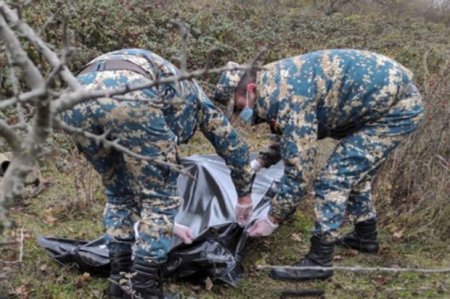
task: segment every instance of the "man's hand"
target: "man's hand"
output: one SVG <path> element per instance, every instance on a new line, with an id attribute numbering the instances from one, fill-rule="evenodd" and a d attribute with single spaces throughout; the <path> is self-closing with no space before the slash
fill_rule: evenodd
<path id="1" fill-rule="evenodd" d="M 193 242 L 194 238 L 194 236 L 190 228 L 186 226 L 179 224 L 175 222 L 173 230 L 174 235 L 181 240 L 186 244 L 190 244 Z"/>
<path id="2" fill-rule="evenodd" d="M 271 235 L 274 230 L 278 227 L 277 221 L 273 217 L 269 216 L 265 216 L 265 217 L 259 219 L 247 230 L 247 234 L 251 237 L 263 237 Z"/>
<path id="3" fill-rule="evenodd" d="M 235 211 L 236 219 L 237 223 L 241 226 L 243 226 L 249 222 L 253 214 L 253 205 L 252 200 L 250 195 L 246 195 L 248 196 L 239 197 L 238 200 Z"/>

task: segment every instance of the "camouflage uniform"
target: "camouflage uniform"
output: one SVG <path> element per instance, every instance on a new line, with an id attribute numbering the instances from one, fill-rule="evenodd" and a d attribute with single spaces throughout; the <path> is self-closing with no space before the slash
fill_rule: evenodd
<path id="1" fill-rule="evenodd" d="M 215 148 L 218 154 L 224 158 L 231 171 L 231 175 L 239 196 L 248 195 L 251 191 L 251 184 L 253 173 L 249 164 L 248 146 L 240 138 L 227 119 L 210 101 L 195 81 L 186 80 L 176 83 L 169 83 L 150 88 L 129 92 L 122 96 L 106 97 L 87 101 L 64 113 L 64 121 L 73 126 L 81 128 L 98 135 L 107 134 L 108 140 L 118 140 L 119 144 L 141 155 L 154 158 L 164 162 L 178 163 L 177 144 L 189 141 L 198 126 Z M 110 252 L 128 251 L 134 242 L 134 255 L 144 257 L 150 261 L 163 262 L 170 247 L 174 219 L 181 201 L 176 192 L 177 173 L 166 166 L 152 162 L 138 160 L 111 148 L 104 147 L 93 140 L 80 136 L 75 136 L 78 147 L 97 171 L 101 174 L 107 197 L 104 219 Z M 108 53 L 93 60 L 88 65 L 96 64 L 95 71 L 79 74 L 78 79 L 88 90 L 97 89 L 112 89 L 149 83 L 153 80 L 179 74 L 179 70 L 172 64 L 151 52 L 138 49 L 128 49 Z M 146 75 L 135 71 L 123 69 L 105 70 L 101 67 L 107 60 L 117 60 L 131 62 L 144 71 Z M 132 226 L 136 226 L 136 236 Z"/>
<path id="2" fill-rule="evenodd" d="M 324 234 L 334 238 L 347 210 L 357 223 L 375 217 L 376 213 L 371 201 L 371 181 L 381 164 L 405 136 L 415 130 L 422 116 L 423 108 L 419 91 L 412 82 L 412 72 L 393 60 L 381 55 L 365 51 L 345 49 L 319 51 L 281 60 L 265 66 L 265 70 L 257 73 L 257 98 L 254 110 L 257 117 L 269 123 L 273 132 L 280 136 L 268 150 L 263 152 L 259 157 L 267 167 L 283 158 L 285 165 L 285 171 L 279 186 L 279 192 L 273 200 L 270 215 L 283 219 L 294 209 L 305 192 L 304 176 L 311 168 L 315 152 L 316 139 L 330 137 L 341 140 L 315 182 L 315 204 L 316 222 L 313 234 Z M 232 75 L 228 83 L 236 81 Z M 222 83 L 228 80 L 221 78 Z"/>

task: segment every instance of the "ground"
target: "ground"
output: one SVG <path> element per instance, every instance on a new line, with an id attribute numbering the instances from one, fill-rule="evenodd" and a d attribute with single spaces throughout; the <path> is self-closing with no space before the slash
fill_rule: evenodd
<path id="1" fill-rule="evenodd" d="M 380 225 L 381 251 L 376 255 L 368 255 L 349 250 L 337 249 L 335 266 L 450 268 L 450 196 L 450 132 L 449 128 L 450 62 L 448 37 L 450 33 L 448 10 L 424 10 L 423 2 L 412 0 L 378 1 L 254 0 L 238 1 L 202 0 L 181 1 L 99 0 L 56 1 L 52 0 L 28 1 L 8 1 L 13 4 L 21 2 L 31 3 L 22 13 L 26 21 L 35 29 L 45 29 L 44 39 L 58 50 L 68 41 L 63 37 L 66 21 L 73 36 L 69 41 L 76 49 L 68 65 L 74 71 L 96 56 L 123 47 L 138 47 L 149 49 L 174 62 L 180 54 L 180 35 L 168 24 L 175 18 L 185 21 L 190 26 L 188 69 L 203 68 L 210 49 L 215 48 L 215 54 L 210 57 L 214 66 L 224 65 L 227 61 L 250 62 L 263 46 L 269 49 L 262 59 L 264 63 L 320 49 L 343 48 L 366 49 L 392 57 L 412 70 L 424 99 L 426 114 L 424 125 L 406 146 L 399 148 L 387 163 L 376 183 L 375 196 Z M 6 245 L 0 244 L 0 298 L 101 298 L 107 282 L 60 266 L 50 259 L 36 243 L 36 237 L 43 235 L 92 240 L 102 234 L 102 212 L 105 200 L 99 179 L 67 138 L 53 133 L 39 161 L 42 188 L 36 189 L 31 185 L 26 196 L 12 206 L 11 215 L 15 224 L 0 240 L 13 242 Z M 312 201 L 309 197 L 302 204 L 291 223 L 281 226 L 273 236 L 254 242 L 249 248 L 245 260 L 245 274 L 236 289 L 215 285 L 196 286 L 174 283 L 169 286 L 193 298 L 277 298 L 281 289 L 318 287 L 325 288 L 325 298 L 450 298 L 450 274 L 434 274 L 336 271 L 332 279 L 323 282 L 287 283 L 271 280 L 265 271 L 257 270 L 256 265 L 290 264 L 303 256 L 309 248 L 309 230 L 313 222 Z M 267 130 L 243 128 L 242 132 L 255 152 L 268 141 Z M 182 156 L 214 151 L 198 133 L 189 144 L 181 147 Z M 0 68 L 0 99 L 12 96 L 6 68 Z M 26 52 L 48 73 L 48 62 L 30 45 Z M 217 74 L 198 79 L 208 93 L 217 79 Z M 323 161 L 332 144 L 329 140 L 320 145 L 322 154 L 319 160 Z M 20 251 L 20 242 L 23 230 L 24 248 Z M 6 64 L 4 55 L 0 51 L 0 61 Z M 15 264 L 22 254 L 24 261 Z M 7 151 L 0 143 L 0 152 Z M 54 12 L 56 18 L 48 18 Z"/>
<path id="2" fill-rule="evenodd" d="M 41 178 L 45 185 L 43 190 L 36 196 L 24 199 L 13 208 L 12 215 L 17 227 L 9 232 L 9 239 L 20 239 L 20 233 L 23 228 L 25 239 L 23 253 L 23 263 L 19 265 L 3 264 L 4 270 L 14 272 L 14 279 L 3 281 L 0 291 L 14 298 L 101 298 L 107 283 L 105 279 L 97 278 L 61 266 L 49 258 L 37 244 L 36 237 L 43 235 L 91 240 L 102 234 L 102 210 L 105 200 L 98 176 L 72 147 L 71 143 L 61 136 L 56 136 L 54 141 L 62 146 L 58 148 L 52 147 L 40 162 Z M 301 205 L 291 223 L 282 226 L 270 237 L 258 240 L 251 244 L 244 261 L 245 273 L 237 288 L 233 288 L 207 283 L 203 286 L 194 286 L 189 284 L 172 282 L 168 285 L 170 289 L 180 291 L 189 298 L 278 298 L 282 289 L 307 288 L 324 288 L 326 298 L 450 298 L 450 274 L 434 274 L 337 271 L 331 279 L 321 282 L 290 283 L 273 280 L 268 276 L 267 271 L 257 269 L 257 265 L 287 265 L 296 261 L 306 253 L 309 247 L 309 231 L 313 222 L 312 205 L 311 198 L 307 198 Z M 380 227 L 381 249 L 377 255 L 361 254 L 352 250 L 338 248 L 335 257 L 335 265 L 339 266 L 431 268 L 450 268 L 450 254 L 449 245 L 445 243 L 405 239 L 395 226 Z M 212 148 L 199 133 L 189 144 L 182 147 L 182 155 L 186 156 L 195 153 L 212 153 Z M 249 140 L 253 150 L 260 148 L 267 142 L 267 131 L 261 130 L 256 134 L 247 128 L 242 131 Z M 2 260 L 12 261 L 18 258 L 19 246 L 15 245 L 2 251 Z M 326 157 L 327 150 L 322 150 L 322 156 Z M 332 144 L 328 143 L 325 147 L 330 148 Z M 351 228 L 346 224 L 346 231 Z"/>

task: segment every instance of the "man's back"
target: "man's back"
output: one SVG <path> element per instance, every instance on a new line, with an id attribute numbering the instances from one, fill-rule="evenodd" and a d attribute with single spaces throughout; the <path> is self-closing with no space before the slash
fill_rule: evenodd
<path id="1" fill-rule="evenodd" d="M 286 101 L 291 102 L 289 111 L 300 109 L 307 109 L 315 111 L 318 124 L 329 128 L 342 128 L 356 122 L 366 122 L 378 118 L 389 109 L 412 80 L 412 73 L 407 69 L 395 61 L 382 55 L 366 51 L 346 49 L 318 51 L 278 61 L 266 66 L 269 70 L 260 74 L 260 86 L 264 89 L 272 88 L 268 91 L 262 91 L 261 96 L 267 97 L 272 104 L 276 101 Z"/>

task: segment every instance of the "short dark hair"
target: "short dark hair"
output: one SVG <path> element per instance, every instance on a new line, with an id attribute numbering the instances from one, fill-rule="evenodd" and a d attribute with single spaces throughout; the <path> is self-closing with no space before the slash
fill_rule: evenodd
<path id="1" fill-rule="evenodd" d="M 237 93 L 245 93 L 247 85 L 250 83 L 255 83 L 256 80 L 257 70 L 253 68 L 250 69 L 245 71 L 245 72 L 238 84 L 235 91 Z"/>

